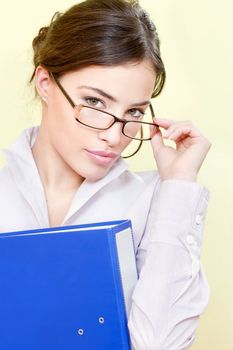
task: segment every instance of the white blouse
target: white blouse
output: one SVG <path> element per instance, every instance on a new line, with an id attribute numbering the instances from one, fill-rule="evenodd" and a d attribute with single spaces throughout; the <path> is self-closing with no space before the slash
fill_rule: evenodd
<path id="1" fill-rule="evenodd" d="M 209 289 L 200 262 L 200 255 L 203 227 L 209 195 L 207 189 L 194 182 L 173 179 L 161 181 L 157 171 L 134 173 L 128 170 L 126 163 L 120 159 L 105 177 L 96 182 L 84 181 L 75 195 L 62 225 L 80 224 L 90 222 L 131 219 L 133 228 L 137 267 L 140 276 L 132 297 L 132 304 L 128 320 L 128 324 L 132 345 L 135 350 L 181 350 L 188 349 L 193 343 L 199 316 L 206 307 L 209 296 Z M 38 127 L 26 130 L 12 146 L 9 150 L 5 150 L 7 164 L 0 172 L 0 232 L 48 227 L 49 223 L 46 201 L 42 184 L 32 155 L 31 148 L 36 138 Z"/>

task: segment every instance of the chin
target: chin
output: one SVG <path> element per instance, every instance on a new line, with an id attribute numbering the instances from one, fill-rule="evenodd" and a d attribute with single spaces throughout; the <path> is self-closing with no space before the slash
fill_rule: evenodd
<path id="1" fill-rule="evenodd" d="M 87 173 L 85 177 L 85 179 L 89 182 L 95 182 L 99 180 L 100 180 L 105 177 L 111 168 L 110 167 L 107 171 L 105 168 L 105 171 L 97 171 L 99 170 L 94 171 L 91 173 Z"/>

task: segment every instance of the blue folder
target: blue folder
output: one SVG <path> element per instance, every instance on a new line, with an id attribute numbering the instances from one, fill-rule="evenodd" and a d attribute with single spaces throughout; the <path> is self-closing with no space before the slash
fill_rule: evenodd
<path id="1" fill-rule="evenodd" d="M 131 349 L 130 339 L 127 324 L 131 303 L 131 297 L 138 278 L 136 266 L 131 224 L 129 220 L 34 230 L 4 233 L 0 233 L 0 350 L 125 350 Z"/>

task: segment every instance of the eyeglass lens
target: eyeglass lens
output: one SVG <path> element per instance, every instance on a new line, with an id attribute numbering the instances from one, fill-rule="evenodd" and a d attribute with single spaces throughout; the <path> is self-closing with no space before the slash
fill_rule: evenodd
<path id="1" fill-rule="evenodd" d="M 102 130 L 107 129 L 113 125 L 116 119 L 112 116 L 103 112 L 104 111 L 94 109 L 87 107 L 83 106 L 76 110 L 76 117 L 78 121 L 87 126 Z M 143 118 L 137 119 L 138 123 L 127 118 L 128 122 L 124 125 L 123 132 L 125 136 L 135 139 L 142 140 L 140 139 L 146 140 L 150 139 L 150 126 L 142 122 L 146 122 L 150 123 L 152 122 L 152 118 L 150 110 L 149 111 L 149 107 Z M 141 127 L 143 132 L 141 134 Z M 134 119 L 136 117 L 131 117 Z"/>

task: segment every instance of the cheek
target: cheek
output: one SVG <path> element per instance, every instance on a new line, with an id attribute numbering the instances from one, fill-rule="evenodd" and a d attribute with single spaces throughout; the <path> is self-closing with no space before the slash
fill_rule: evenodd
<path id="1" fill-rule="evenodd" d="M 130 140 L 129 138 L 129 141 L 125 142 L 125 147 L 124 145 L 123 150 L 121 154 L 123 158 L 126 157 L 126 158 L 131 155 L 136 151 L 137 151 L 137 150 L 140 145 L 140 141 L 134 140 Z"/>
<path id="2" fill-rule="evenodd" d="M 51 108 L 48 114 L 49 118 L 49 129 L 50 133 L 54 139 L 55 137 L 59 143 L 59 139 L 61 139 L 61 143 L 68 141 L 72 142 L 72 141 L 76 140 L 77 128 L 77 122 L 75 119 L 75 114 L 73 108 L 66 103 L 61 103 L 63 102 L 59 101 L 58 102 L 51 105 Z"/>
<path id="3" fill-rule="evenodd" d="M 56 147 L 60 154 L 62 153 L 65 156 L 72 157 L 72 155 L 76 155 L 78 151 L 86 147 L 89 140 L 91 136 L 88 130 L 82 130 L 82 127 L 80 128 L 76 121 L 74 124 L 61 125 L 57 127 L 54 133 L 53 140 L 55 144 L 56 142 Z"/>
<path id="4" fill-rule="evenodd" d="M 126 138 L 123 142 L 123 150 L 132 146 L 133 142 L 133 140 L 128 138 Z"/>
<path id="5" fill-rule="evenodd" d="M 82 143 L 85 136 L 84 131 L 78 132 L 77 123 L 74 117 L 74 112 L 73 114 L 71 109 L 71 111 L 66 111 L 61 108 L 59 111 L 56 107 L 48 117 L 47 124 L 47 128 L 49 135 L 49 139 L 52 146 L 56 152 L 60 154 L 63 158 L 68 156 L 70 152 L 70 154 L 77 151 L 78 146 Z"/>

